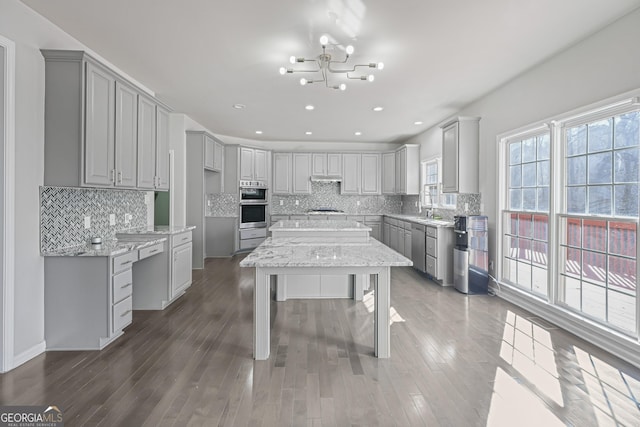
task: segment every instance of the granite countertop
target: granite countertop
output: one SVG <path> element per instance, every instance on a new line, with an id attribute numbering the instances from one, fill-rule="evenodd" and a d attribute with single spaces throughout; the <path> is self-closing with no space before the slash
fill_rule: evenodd
<path id="1" fill-rule="evenodd" d="M 413 266 L 412 261 L 378 241 L 374 239 L 362 243 L 310 242 L 305 238 L 268 238 L 239 263 L 241 267 L 360 267 L 387 266 Z"/>
<path id="2" fill-rule="evenodd" d="M 192 230 L 196 228 L 196 226 L 175 226 L 171 227 L 167 226 L 151 226 L 147 227 L 143 227 L 125 230 L 118 232 L 117 235 L 131 235 L 146 234 L 169 235 L 178 234 L 184 232 Z"/>
<path id="3" fill-rule="evenodd" d="M 131 241 L 109 240 L 104 242 L 100 245 L 92 245 L 89 243 L 73 247 L 41 253 L 42 256 L 57 256 L 76 257 L 80 256 L 85 257 L 102 257 L 114 256 L 151 246 L 166 241 L 167 237 L 161 237 L 156 239 L 137 241 Z"/>
<path id="4" fill-rule="evenodd" d="M 407 221 L 429 226 L 436 227 L 440 227 L 453 228 L 455 222 L 451 221 L 434 219 L 430 218 L 426 218 L 421 216 L 416 215 L 398 214 L 383 214 L 385 216 L 396 219 Z"/>
<path id="5" fill-rule="evenodd" d="M 344 231 L 371 231 L 371 228 L 355 221 L 339 220 L 280 220 L 269 228 L 269 231 L 281 230 L 284 231 L 313 231 L 324 232 L 333 231 L 337 232 Z"/>

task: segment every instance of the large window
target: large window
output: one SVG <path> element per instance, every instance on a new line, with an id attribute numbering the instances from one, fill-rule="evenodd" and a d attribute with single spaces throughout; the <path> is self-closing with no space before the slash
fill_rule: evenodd
<path id="1" fill-rule="evenodd" d="M 556 119 L 547 126 L 539 126 L 502 139 L 501 152 L 502 166 L 500 187 L 505 190 L 501 198 L 501 239 L 499 251 L 502 267 L 499 273 L 501 281 L 530 293 L 568 311 L 600 323 L 607 328 L 637 337 L 639 328 L 637 274 L 640 172 L 640 107 L 630 99 L 568 117 Z"/>

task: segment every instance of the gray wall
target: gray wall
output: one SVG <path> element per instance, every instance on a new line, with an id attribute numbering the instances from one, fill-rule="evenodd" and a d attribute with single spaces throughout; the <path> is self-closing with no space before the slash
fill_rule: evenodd
<path id="1" fill-rule="evenodd" d="M 480 126 L 479 187 L 482 197 L 483 213 L 490 217 L 490 257 L 496 259 L 496 236 L 498 147 L 497 136 L 514 129 L 635 89 L 640 88 L 640 51 L 637 44 L 640 39 L 640 13 L 639 9 L 511 81 L 460 111 L 457 115 L 468 116 L 481 116 Z M 441 133 L 439 127 L 434 127 L 406 142 L 421 145 L 421 160 L 441 155 Z"/>

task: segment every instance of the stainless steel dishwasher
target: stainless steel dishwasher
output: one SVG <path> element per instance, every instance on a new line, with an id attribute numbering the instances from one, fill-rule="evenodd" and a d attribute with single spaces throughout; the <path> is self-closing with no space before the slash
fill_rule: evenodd
<path id="1" fill-rule="evenodd" d="M 411 256 L 413 263 L 413 267 L 422 272 L 426 272 L 426 226 L 420 224 L 412 223 L 411 238 L 411 250 L 412 248 Z"/>

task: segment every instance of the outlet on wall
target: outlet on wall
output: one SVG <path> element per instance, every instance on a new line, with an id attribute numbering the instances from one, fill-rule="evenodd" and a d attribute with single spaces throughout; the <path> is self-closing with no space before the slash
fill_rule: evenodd
<path id="1" fill-rule="evenodd" d="M 356 202 L 357 206 L 360 206 L 360 201 L 359 200 Z"/>
<path id="2" fill-rule="evenodd" d="M 116 218 L 115 214 L 110 214 L 109 217 L 109 224 L 110 226 L 114 226 L 116 223 Z"/>
<path id="3" fill-rule="evenodd" d="M 125 213 L 124 218 L 124 220 L 125 224 L 129 224 L 131 220 L 132 216 L 131 214 L 127 213 Z"/>
<path id="4" fill-rule="evenodd" d="M 84 227 L 85 229 L 89 229 L 91 226 L 91 217 L 89 216 L 85 216 L 84 219 Z"/>
<path id="5" fill-rule="evenodd" d="M 283 200 L 279 200 L 279 205 L 282 206 L 283 204 Z"/>
<path id="6" fill-rule="evenodd" d="M 468 202 L 465 202 L 465 211 L 468 211 L 469 209 L 469 207 Z"/>
<path id="7" fill-rule="evenodd" d="M 295 205 L 298 206 L 299 204 L 299 200 L 296 199 L 295 201 Z"/>

